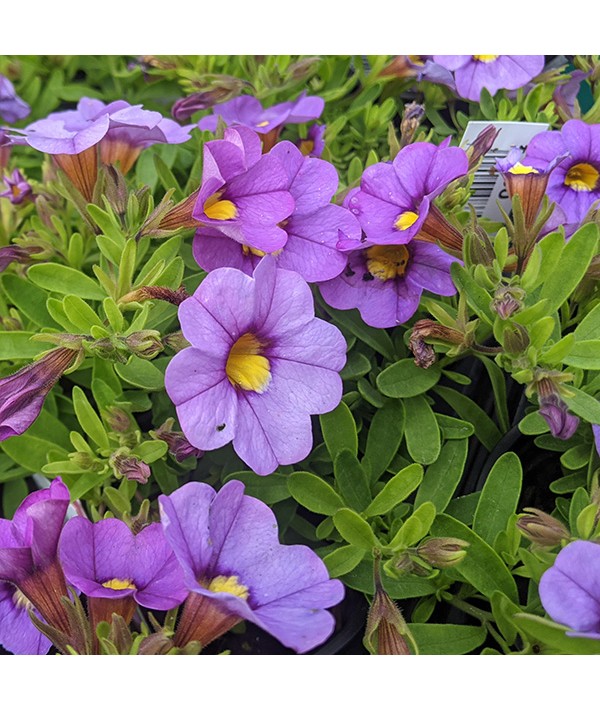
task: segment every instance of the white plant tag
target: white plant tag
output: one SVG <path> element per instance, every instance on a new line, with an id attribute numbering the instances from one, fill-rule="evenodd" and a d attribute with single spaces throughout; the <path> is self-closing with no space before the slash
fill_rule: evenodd
<path id="1" fill-rule="evenodd" d="M 512 147 L 519 147 L 524 150 L 533 137 L 549 129 L 549 124 L 545 123 L 506 121 L 470 121 L 467 126 L 460 145 L 465 150 L 474 142 L 477 137 L 487 126 L 491 125 L 500 130 L 491 150 L 483 158 L 481 164 L 474 176 L 472 187 L 472 195 L 469 202 L 474 208 L 478 217 L 483 217 L 496 221 L 502 221 L 502 216 L 498 208 L 498 201 L 506 212 L 510 215 L 511 205 L 502 177 L 493 171 L 497 160 L 505 158 Z"/>

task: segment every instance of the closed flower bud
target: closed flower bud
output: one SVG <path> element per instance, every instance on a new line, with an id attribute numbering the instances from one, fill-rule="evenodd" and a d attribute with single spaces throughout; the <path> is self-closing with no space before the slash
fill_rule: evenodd
<path id="1" fill-rule="evenodd" d="M 140 303 L 147 300 L 154 299 L 162 300 L 178 306 L 190 296 L 183 285 L 176 290 L 170 289 L 166 287 L 154 286 L 145 286 L 128 293 L 120 299 L 120 303 L 132 303 L 136 302 Z"/>
<path id="2" fill-rule="evenodd" d="M 461 562 L 467 554 L 466 549 L 470 544 L 463 540 L 455 538 L 432 538 L 419 545 L 417 549 L 418 555 L 435 568 L 446 568 L 451 567 Z"/>
<path id="3" fill-rule="evenodd" d="M 127 185 L 123 176 L 113 165 L 104 165 L 102 168 L 103 192 L 110 205 L 117 215 L 124 215 L 127 209 L 127 205 L 129 196 Z"/>
<path id="4" fill-rule="evenodd" d="M 17 168 L 13 172 L 11 177 L 4 177 L 4 183 L 6 188 L 7 189 L 0 193 L 0 197 L 8 198 L 13 205 L 18 205 L 28 200 L 32 199 L 33 195 L 32 187 Z"/>
<path id="5" fill-rule="evenodd" d="M 517 526 L 522 535 L 532 542 L 542 547 L 552 548 L 560 545 L 562 541 L 570 539 L 570 533 L 562 523 L 548 514 L 536 508 L 529 507 L 523 510 L 527 513 L 519 517 L 517 522 Z"/>
<path id="6" fill-rule="evenodd" d="M 119 433 L 126 433 L 131 427 L 131 419 L 127 412 L 120 408 L 115 406 L 109 406 L 106 410 L 106 421 L 112 431 Z"/>
<path id="7" fill-rule="evenodd" d="M 416 132 L 425 115 L 425 111 L 424 106 L 415 102 L 411 102 L 404 107 L 400 128 L 401 138 L 400 142 L 402 147 L 412 143 Z"/>
<path id="8" fill-rule="evenodd" d="M 491 308 L 499 315 L 501 319 L 506 320 L 521 309 L 523 305 L 523 301 L 526 295 L 525 291 L 519 287 L 513 286 L 500 286 L 496 291 L 493 299 L 491 303 Z"/>
<path id="9" fill-rule="evenodd" d="M 167 442 L 170 454 L 174 456 L 177 461 L 180 462 L 191 456 L 199 458 L 205 455 L 203 451 L 193 446 L 187 439 L 183 433 L 172 429 L 174 422 L 174 418 L 170 418 L 156 430 L 150 432 L 151 437 Z"/>
<path id="10" fill-rule="evenodd" d="M 156 632 L 145 638 L 140 644 L 138 654 L 141 655 L 166 655 L 175 647 L 170 637 L 163 632 Z"/>
<path id="11" fill-rule="evenodd" d="M 130 480 L 135 481 L 141 484 L 146 484 L 151 475 L 151 471 L 149 466 L 145 463 L 133 456 L 129 456 L 124 454 L 116 454 L 111 457 L 110 462 L 115 472 L 119 475 Z"/>
<path id="12" fill-rule="evenodd" d="M 526 350 L 530 343 L 529 335 L 525 327 L 517 323 L 512 323 L 506 327 L 503 333 L 503 346 L 506 351 L 511 354 L 519 354 Z"/>
<path id="13" fill-rule="evenodd" d="M 568 440 L 575 434 L 580 421 L 578 417 L 570 413 L 566 404 L 562 399 L 559 393 L 557 385 L 553 377 L 553 373 L 548 373 L 549 377 L 542 377 L 537 380 L 536 387 L 540 406 L 539 411 L 546 421 L 553 436 L 559 439 Z M 557 379 L 562 379 L 560 372 Z"/>
<path id="14" fill-rule="evenodd" d="M 159 332 L 154 330 L 144 330 L 134 333 L 123 340 L 130 351 L 139 357 L 146 359 L 151 359 L 155 357 L 165 349 Z"/>
<path id="15" fill-rule="evenodd" d="M 476 170 L 483 156 L 491 150 L 500 130 L 495 128 L 492 124 L 481 131 L 467 150 L 467 154 L 469 158 L 469 172 Z"/>
<path id="16" fill-rule="evenodd" d="M 496 256 L 492 243 L 487 232 L 475 224 L 468 227 L 468 240 L 469 256 L 473 264 L 481 264 L 485 266 L 491 266 Z"/>

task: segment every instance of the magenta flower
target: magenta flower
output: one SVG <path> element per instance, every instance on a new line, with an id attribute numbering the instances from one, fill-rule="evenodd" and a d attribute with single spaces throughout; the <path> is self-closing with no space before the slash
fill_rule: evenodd
<path id="1" fill-rule="evenodd" d="M 434 198 L 441 194 L 452 181 L 466 174 L 468 169 L 468 160 L 466 154 L 461 148 L 449 147 L 445 141 L 440 147 L 427 143 L 417 143 L 407 146 L 400 151 L 392 163 L 378 163 L 365 169 L 361 180 L 360 189 L 351 196 L 347 203 L 350 209 L 357 217 L 370 242 L 377 244 L 402 244 L 410 242 L 424 225 Z"/>
<path id="2" fill-rule="evenodd" d="M 287 240 L 281 250 L 276 251 L 274 255 L 280 268 L 296 271 L 308 282 L 324 281 L 339 275 L 347 263 L 347 257 L 336 248 L 339 230 L 355 239 L 360 239 L 360 227 L 355 217 L 346 209 L 330 203 L 338 187 L 338 176 L 334 166 L 323 160 L 303 156 L 300 150 L 288 141 L 276 145 L 269 154 L 276 157 L 285 168 L 288 176 L 287 189 L 295 201 L 294 211 L 289 218 L 279 225 L 287 234 Z M 201 267 L 208 271 L 225 266 L 235 267 L 251 275 L 264 253 L 250 248 L 224 236 L 212 229 L 202 227 L 197 230 L 194 242 L 194 256 Z"/>
<path id="3" fill-rule="evenodd" d="M 581 222 L 592 205 L 600 199 L 600 124 L 591 125 L 579 120 L 570 120 L 565 123 L 560 132 L 554 131 L 541 133 L 534 137 L 528 145 L 523 163 L 541 171 L 547 170 L 558 157 L 566 154 L 568 156 L 558 164 L 551 173 L 546 191 L 549 198 L 557 203 L 566 215 L 567 222 L 577 224 Z"/>
<path id="4" fill-rule="evenodd" d="M 455 294 L 456 289 L 450 276 L 450 265 L 458 260 L 444 252 L 440 247 L 417 240 L 413 240 L 407 244 L 396 244 L 376 245 L 368 241 L 358 242 L 353 245 L 351 240 L 342 240 L 339 245 L 345 250 L 350 250 L 348 265 L 344 272 L 336 278 L 318 285 L 326 302 L 335 308 L 344 310 L 358 308 L 365 323 L 378 328 L 392 327 L 405 322 L 416 312 L 424 288 L 436 294 L 448 296 Z"/>
<path id="5" fill-rule="evenodd" d="M 0 118 L 9 123 L 14 123 L 27 117 L 30 112 L 30 106 L 18 96 L 11 81 L 0 74 Z"/>
<path id="6" fill-rule="evenodd" d="M 8 198 L 12 204 L 19 205 L 32 196 L 32 187 L 17 168 L 13 172 L 11 177 L 4 177 L 3 181 L 7 189 L 0 193 L 0 198 Z"/>
<path id="7" fill-rule="evenodd" d="M 456 91 L 459 96 L 474 101 L 480 101 L 481 89 L 486 88 L 492 96 L 502 89 L 514 90 L 524 86 L 532 79 L 542 72 L 544 67 L 544 55 L 433 55 L 433 61 L 448 71 L 453 72 Z"/>
<path id="8" fill-rule="evenodd" d="M 191 591 L 175 636 L 175 643 L 180 647 L 194 638 L 206 645 L 227 631 L 241 619 L 245 619 L 266 630 L 282 643 L 300 653 L 306 652 L 326 640 L 334 630 L 334 618 L 324 609 L 340 602 L 345 594 L 343 586 L 339 580 L 330 580 L 326 567 L 316 553 L 306 546 L 279 544 L 276 517 L 265 503 L 244 494 L 244 485 L 236 480 L 228 482 L 218 493 L 207 484 L 194 482 L 185 485 L 169 496 L 159 496 L 162 523 L 167 537 L 184 570 L 186 583 Z"/>
<path id="9" fill-rule="evenodd" d="M 590 541 L 579 540 L 569 543 L 558 555 L 554 563 L 542 576 L 539 587 L 541 601 L 546 611 L 554 621 L 569 627 L 575 632 L 572 636 L 579 636 L 600 639 L 600 545 Z"/>
<path id="10" fill-rule="evenodd" d="M 261 143 L 256 133 L 244 127 L 227 129 L 223 140 L 208 141 L 204 146 L 204 159 L 202 183 L 193 213 L 195 219 L 220 234 L 250 248 L 266 252 L 273 252 L 283 247 L 287 239 L 287 234 L 278 224 L 290 216 L 294 209 L 294 200 L 287 187 L 289 180 L 286 169 L 275 155 L 262 155 Z"/>
<path id="11" fill-rule="evenodd" d="M 273 472 L 278 465 L 298 462 L 309 454 L 312 444 L 311 414 L 325 413 L 336 407 L 343 393 L 339 373 L 345 362 L 346 343 L 338 328 L 315 317 L 311 290 L 297 273 L 276 268 L 274 259 L 265 256 L 251 278 L 236 269 L 224 268 L 210 272 L 193 295 L 179 306 L 179 317 L 184 336 L 192 345 L 175 355 L 167 368 L 165 382 L 167 393 L 176 406 L 179 421 L 189 443 L 202 450 L 213 450 L 231 442 L 237 454 L 257 473 L 263 475 Z"/>
<path id="12" fill-rule="evenodd" d="M 215 131 L 217 126 L 219 117 L 229 126 L 245 126 L 261 134 L 265 134 L 286 124 L 299 124 L 314 120 L 320 117 L 324 108 L 324 100 L 317 96 L 307 97 L 304 91 L 298 98 L 293 101 L 284 102 L 265 109 L 257 98 L 250 96 L 240 96 L 218 105 L 213 108 L 213 114 L 202 118 L 198 123 L 198 127 L 202 130 Z"/>

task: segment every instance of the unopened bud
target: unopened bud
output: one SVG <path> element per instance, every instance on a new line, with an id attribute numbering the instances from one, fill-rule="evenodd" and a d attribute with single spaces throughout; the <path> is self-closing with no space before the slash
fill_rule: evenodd
<path id="1" fill-rule="evenodd" d="M 468 168 L 469 172 L 476 169 L 484 155 L 488 153 L 492 148 L 500 131 L 491 124 L 481 131 L 467 150 L 467 154 L 469 159 Z"/>
<path id="2" fill-rule="evenodd" d="M 131 427 L 131 419 L 127 412 L 120 408 L 115 406 L 110 406 L 106 408 L 106 421 L 112 431 L 119 433 L 126 433 Z"/>
<path id="3" fill-rule="evenodd" d="M 515 286 L 500 286 L 496 291 L 493 299 L 491 303 L 491 308 L 499 315 L 501 319 L 505 320 L 509 318 L 523 307 L 523 302 L 526 295 L 525 291 L 519 287 Z"/>
<path id="4" fill-rule="evenodd" d="M 172 429 L 174 422 L 173 418 L 169 418 L 156 430 L 150 431 L 150 435 L 156 439 L 164 441 L 168 444 L 170 454 L 172 454 L 178 462 L 180 462 L 191 456 L 199 458 L 205 455 L 203 451 L 195 447 L 190 443 L 182 432 Z"/>
<path id="5" fill-rule="evenodd" d="M 417 553 L 421 558 L 434 567 L 439 568 L 446 568 L 451 567 L 461 562 L 467 554 L 466 549 L 470 544 L 463 540 L 455 538 L 432 538 L 419 545 L 417 549 Z"/>
<path id="6" fill-rule="evenodd" d="M 409 145 L 413 140 L 416 132 L 425 115 L 425 111 L 424 106 L 415 102 L 411 102 L 404 107 L 400 128 L 401 138 L 400 143 L 402 147 Z"/>
<path id="7" fill-rule="evenodd" d="M 168 347 L 177 352 L 189 347 L 191 345 L 183 335 L 182 331 L 177 331 L 167 335 L 163 339 L 163 343 L 165 347 Z"/>
<path id="8" fill-rule="evenodd" d="M 530 338 L 526 328 L 520 324 L 516 323 L 511 323 L 504 328 L 502 339 L 504 348 L 507 353 L 514 354 L 519 354 L 526 350 L 530 343 Z"/>
<path id="9" fill-rule="evenodd" d="M 152 359 L 164 350 L 164 346 L 159 332 L 154 330 L 143 330 L 134 333 L 124 339 L 124 342 L 132 353 L 141 358 L 148 359 Z"/>
<path id="10" fill-rule="evenodd" d="M 140 303 L 147 300 L 154 299 L 162 300 L 178 306 L 186 299 L 190 296 L 183 285 L 176 290 L 170 289 L 166 287 L 154 286 L 145 286 L 130 292 L 121 298 L 118 302 L 123 304 L 136 302 Z"/>
<path id="11" fill-rule="evenodd" d="M 116 214 L 120 215 L 124 215 L 127 209 L 128 197 L 128 192 L 127 185 L 123 176 L 113 165 L 103 165 L 101 174 L 103 193 Z"/>
<path id="12" fill-rule="evenodd" d="M 470 259 L 473 264 L 481 264 L 487 267 L 492 265 L 496 257 L 494 249 L 489 236 L 486 231 L 477 224 L 467 226 L 469 255 Z"/>
<path id="13" fill-rule="evenodd" d="M 570 534 L 566 527 L 559 521 L 550 515 L 536 508 L 529 507 L 523 510 L 527 513 L 519 517 L 516 525 L 522 535 L 532 542 L 542 547 L 546 547 L 551 548 L 560 545 L 562 541 L 570 539 Z"/>
<path id="14" fill-rule="evenodd" d="M 116 474 L 133 481 L 143 484 L 147 483 L 151 475 L 150 467 L 145 463 L 135 457 L 122 454 L 116 454 L 111 457 L 110 462 Z"/>
<path id="15" fill-rule="evenodd" d="M 429 319 L 422 319 L 415 323 L 409 339 L 409 347 L 415 356 L 415 364 L 420 367 L 427 368 L 431 366 L 435 361 L 435 354 L 432 347 L 425 341 L 431 341 L 438 343 L 460 347 L 465 344 L 465 336 L 461 331 L 445 326 Z"/>
<path id="16" fill-rule="evenodd" d="M 175 647 L 170 637 L 163 632 L 156 632 L 145 638 L 140 644 L 138 654 L 141 655 L 166 655 Z"/>
<path id="17" fill-rule="evenodd" d="M 570 413 L 558 390 L 558 384 L 569 375 L 553 371 L 547 373 L 547 377 L 538 377 L 535 386 L 538 396 L 540 406 L 539 411 L 546 421 L 553 436 L 559 439 L 568 440 L 575 434 L 580 421 L 578 417 Z"/>

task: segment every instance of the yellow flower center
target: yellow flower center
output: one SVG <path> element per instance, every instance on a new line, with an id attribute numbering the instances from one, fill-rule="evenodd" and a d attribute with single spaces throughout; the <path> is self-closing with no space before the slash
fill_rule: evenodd
<path id="1" fill-rule="evenodd" d="M 597 187 L 600 174 L 594 166 L 588 163 L 579 163 L 572 166 L 568 171 L 565 177 L 564 184 L 576 191 L 581 191 L 588 192 L 593 190 Z"/>
<path id="2" fill-rule="evenodd" d="M 20 197 L 22 192 L 18 185 L 15 185 L 11 186 L 11 191 L 12 195 L 15 199 Z"/>
<path id="3" fill-rule="evenodd" d="M 309 139 L 303 139 L 300 143 L 300 152 L 305 156 L 309 156 L 312 152 L 314 148 L 314 141 Z"/>
<path id="4" fill-rule="evenodd" d="M 499 55 L 472 55 L 473 59 L 480 62 L 486 63 L 490 63 L 494 61 L 498 58 Z"/>
<path id="5" fill-rule="evenodd" d="M 207 587 L 207 589 L 213 592 L 225 592 L 236 596 L 244 600 L 248 599 L 249 593 L 248 587 L 240 583 L 237 576 L 218 576 L 211 580 Z"/>
<path id="6" fill-rule="evenodd" d="M 135 590 L 137 589 L 135 585 L 131 579 L 121 579 L 116 578 L 103 582 L 102 586 L 109 589 L 117 591 L 126 590 Z"/>
<path id="7" fill-rule="evenodd" d="M 203 211 L 208 218 L 216 220 L 229 220 L 237 217 L 237 209 L 234 203 L 229 200 L 220 200 L 222 192 L 217 192 L 206 200 L 203 207 Z"/>
<path id="8" fill-rule="evenodd" d="M 530 166 L 526 166 L 518 162 L 507 171 L 514 174 L 538 174 L 539 172 L 538 170 Z"/>
<path id="9" fill-rule="evenodd" d="M 267 126 L 269 123 L 268 119 L 257 124 L 256 125 L 257 128 L 261 128 Z"/>
<path id="10" fill-rule="evenodd" d="M 264 257 L 267 253 L 263 251 L 256 249 L 253 248 L 247 245 L 242 245 L 242 250 L 244 255 L 247 256 L 251 254 L 260 257 Z"/>
<path id="11" fill-rule="evenodd" d="M 403 231 L 409 228 L 417 221 L 419 216 L 418 213 L 411 211 L 407 211 L 400 214 L 397 219 L 395 223 L 395 227 L 401 231 Z"/>
<path id="12" fill-rule="evenodd" d="M 12 598 L 13 602 L 17 608 L 33 609 L 33 606 L 29 599 L 17 588 L 14 593 Z"/>
<path id="13" fill-rule="evenodd" d="M 404 274 L 409 260 L 409 253 L 407 247 L 403 245 L 378 245 L 369 248 L 366 252 L 367 260 L 366 265 L 369 273 L 374 277 L 382 281 L 393 279 Z"/>
<path id="14" fill-rule="evenodd" d="M 268 359 L 262 355 L 264 346 L 253 333 L 245 333 L 237 339 L 230 351 L 226 365 L 226 374 L 231 384 L 242 389 L 261 393 L 266 390 L 271 380 L 270 365 Z"/>
<path id="15" fill-rule="evenodd" d="M 414 64 L 418 66 L 424 66 L 425 63 L 421 55 L 407 55 L 409 60 L 410 61 Z"/>

